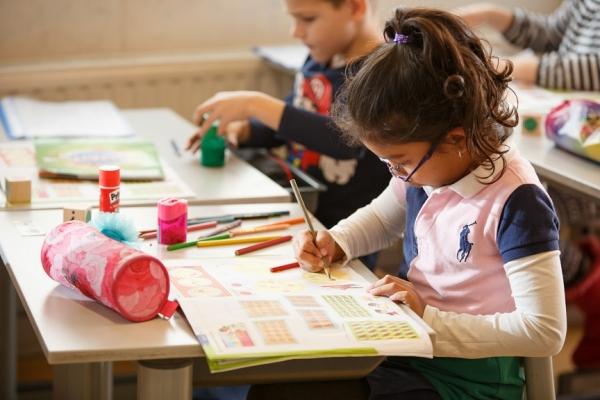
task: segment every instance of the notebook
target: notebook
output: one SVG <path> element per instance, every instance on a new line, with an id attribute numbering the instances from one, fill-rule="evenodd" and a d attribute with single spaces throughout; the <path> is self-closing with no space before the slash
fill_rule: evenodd
<path id="1" fill-rule="evenodd" d="M 111 137 L 130 136 L 134 134 L 132 127 L 126 121 L 112 102 L 106 100 L 96 101 L 72 101 L 56 102 L 42 101 L 26 97 L 16 96 L 9 96 L 0 100 L 0 120 L 8 137 L 12 139 L 60 137 Z"/>

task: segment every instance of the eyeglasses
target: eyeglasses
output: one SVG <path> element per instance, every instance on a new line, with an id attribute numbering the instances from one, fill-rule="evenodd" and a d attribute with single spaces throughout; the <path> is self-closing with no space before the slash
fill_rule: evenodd
<path id="1" fill-rule="evenodd" d="M 405 168 L 401 165 L 392 163 L 391 161 L 380 157 L 380 160 L 386 164 L 390 172 L 393 176 L 402 180 L 405 182 L 409 182 L 412 177 L 425 163 L 433 154 L 439 142 L 437 141 L 432 143 L 428 150 L 415 167 L 411 172 L 407 174 Z"/>

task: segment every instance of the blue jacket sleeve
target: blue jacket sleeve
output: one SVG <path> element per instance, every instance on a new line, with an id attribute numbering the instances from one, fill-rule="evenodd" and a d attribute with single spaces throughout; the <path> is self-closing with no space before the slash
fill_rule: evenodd
<path id="1" fill-rule="evenodd" d="M 253 147 L 268 148 L 277 147 L 285 144 L 285 140 L 282 139 L 276 136 L 276 131 L 267 126 L 263 124 L 259 121 L 255 119 L 250 119 L 250 125 L 251 133 L 250 137 L 248 141 L 240 145 L 240 147 Z"/>
<path id="2" fill-rule="evenodd" d="M 504 206 L 497 233 L 497 242 L 504 263 L 535 254 L 559 249 L 559 223 L 552 202 L 546 193 L 536 185 L 530 184 L 525 184 L 516 189 L 507 200 Z"/>
<path id="3" fill-rule="evenodd" d="M 286 104 L 281 120 L 277 136 L 283 139 L 292 141 L 301 144 L 310 149 L 336 159 L 351 159 L 360 156 L 363 152 L 361 147 L 352 147 L 345 143 L 340 131 L 335 125 L 330 117 L 322 115 Z"/>

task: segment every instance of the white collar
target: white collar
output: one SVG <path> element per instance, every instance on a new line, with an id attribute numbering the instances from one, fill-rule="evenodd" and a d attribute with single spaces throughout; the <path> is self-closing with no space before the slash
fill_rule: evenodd
<path id="1" fill-rule="evenodd" d="M 517 152 L 515 148 L 507 143 L 504 143 L 508 150 L 502 157 L 498 157 L 493 161 L 494 167 L 494 172 L 490 177 L 489 174 L 490 170 L 481 165 L 476 168 L 468 174 L 456 182 L 452 184 L 442 187 L 452 190 L 464 198 L 470 198 L 478 193 L 497 177 L 513 158 Z M 428 196 L 437 189 L 430 186 L 422 186 Z"/>

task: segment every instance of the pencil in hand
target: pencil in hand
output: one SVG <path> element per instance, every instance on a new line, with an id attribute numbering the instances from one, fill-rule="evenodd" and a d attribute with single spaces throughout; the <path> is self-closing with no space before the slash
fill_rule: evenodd
<path id="1" fill-rule="evenodd" d="M 295 180 L 296 179 L 292 179 L 289 181 L 293 191 L 297 201 L 301 208 L 303 212 L 305 220 L 309 228 L 309 230 L 313 238 L 313 242 L 316 247 L 316 232 L 312 224 L 309 213 L 304 202 L 299 189 Z M 323 268 L 326 275 L 330 280 L 335 280 L 331 278 L 330 267 L 325 257 L 321 256 L 323 263 Z"/>

